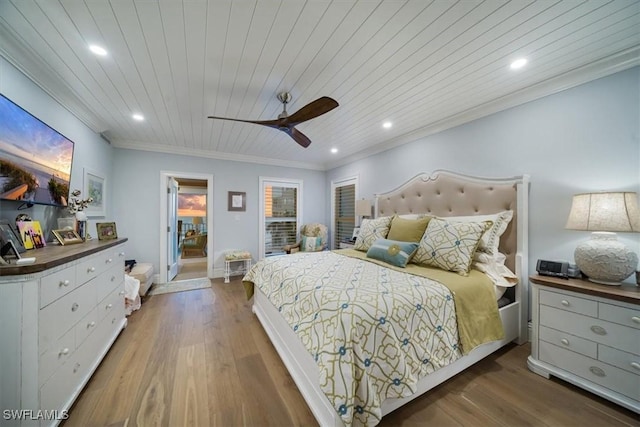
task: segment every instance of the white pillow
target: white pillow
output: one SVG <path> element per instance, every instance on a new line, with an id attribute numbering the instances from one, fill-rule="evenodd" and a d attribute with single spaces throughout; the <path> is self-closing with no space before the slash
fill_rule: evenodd
<path id="1" fill-rule="evenodd" d="M 509 268 L 504 265 L 506 258 L 505 254 L 499 253 L 495 255 L 491 255 L 484 253 L 476 252 L 473 257 L 472 268 L 476 269 L 484 273 L 493 281 L 495 285 L 506 288 L 515 286 L 518 282 L 518 278 Z"/>
<path id="2" fill-rule="evenodd" d="M 498 249 L 501 235 L 504 233 L 509 223 L 513 217 L 513 211 L 507 210 L 495 214 L 481 215 L 446 217 L 437 217 L 446 221 L 455 222 L 475 222 L 492 221 L 492 226 L 485 231 L 480 240 L 477 250 L 491 255 L 495 255 L 499 253 Z"/>

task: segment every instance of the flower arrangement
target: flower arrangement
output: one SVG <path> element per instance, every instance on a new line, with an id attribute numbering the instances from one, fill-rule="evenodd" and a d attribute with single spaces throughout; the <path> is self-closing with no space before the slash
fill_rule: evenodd
<path id="1" fill-rule="evenodd" d="M 89 204 L 93 202 L 93 198 L 91 197 L 84 199 L 80 198 L 81 191 L 76 189 L 71 193 L 71 197 L 68 205 L 68 209 L 69 213 L 74 214 L 82 211 L 87 208 Z"/>

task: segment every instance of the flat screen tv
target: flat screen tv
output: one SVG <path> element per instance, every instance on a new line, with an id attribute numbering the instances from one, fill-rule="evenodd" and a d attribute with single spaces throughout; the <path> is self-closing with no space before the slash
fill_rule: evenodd
<path id="1" fill-rule="evenodd" d="M 19 201 L 29 203 L 51 205 L 63 207 L 67 205 L 69 192 L 74 143 L 8 99 L 4 95 L 0 95 L 0 199 Z"/>

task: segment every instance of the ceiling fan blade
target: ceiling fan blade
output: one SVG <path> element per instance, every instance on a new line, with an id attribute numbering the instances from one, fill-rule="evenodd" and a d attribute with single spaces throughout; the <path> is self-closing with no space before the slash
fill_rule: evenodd
<path id="1" fill-rule="evenodd" d="M 294 127 L 289 127 L 291 128 L 281 128 L 279 129 L 286 133 L 292 138 L 301 146 L 305 148 L 306 148 L 311 144 L 311 140 L 305 135 Z"/>
<path id="2" fill-rule="evenodd" d="M 328 112 L 339 106 L 338 102 L 331 98 L 327 97 L 322 97 L 306 105 L 291 115 L 283 119 L 284 124 L 288 126 L 294 126 L 305 121 L 312 119 Z"/>
<path id="3" fill-rule="evenodd" d="M 248 120 L 228 118 L 215 116 L 208 116 L 208 118 L 213 119 L 218 119 L 223 120 L 232 121 L 262 125 L 277 128 L 281 128 L 281 119 L 273 120 L 260 121 L 252 120 Z"/>

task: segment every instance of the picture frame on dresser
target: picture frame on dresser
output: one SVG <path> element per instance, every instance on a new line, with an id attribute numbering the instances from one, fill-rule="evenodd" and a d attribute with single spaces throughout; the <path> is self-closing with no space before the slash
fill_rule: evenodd
<path id="1" fill-rule="evenodd" d="M 23 253 L 26 250 L 24 246 L 18 230 L 11 225 L 8 220 L 0 220 L 0 240 L 11 241 L 19 253 Z"/>
<path id="2" fill-rule="evenodd" d="M 79 234 L 74 230 L 64 228 L 66 229 L 62 229 L 52 230 L 52 233 L 58 242 L 62 245 L 69 245 L 76 244 L 84 242 L 83 241 Z"/>

